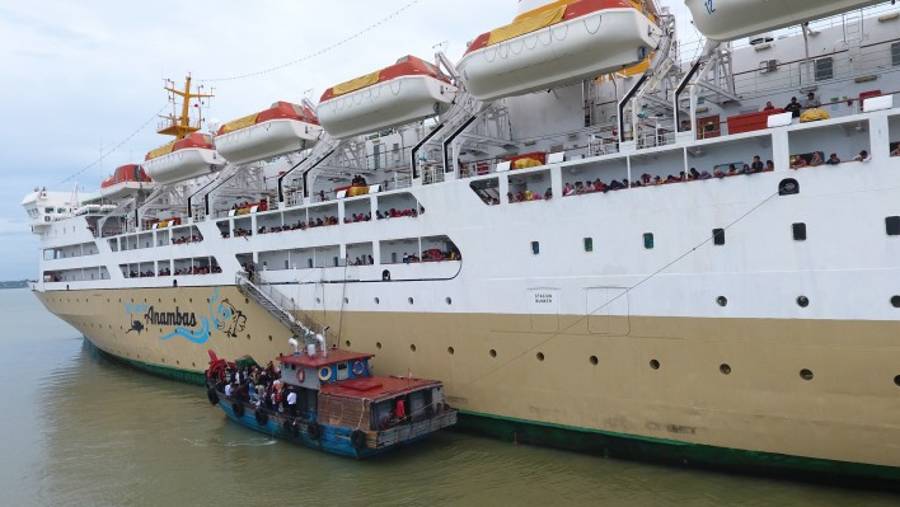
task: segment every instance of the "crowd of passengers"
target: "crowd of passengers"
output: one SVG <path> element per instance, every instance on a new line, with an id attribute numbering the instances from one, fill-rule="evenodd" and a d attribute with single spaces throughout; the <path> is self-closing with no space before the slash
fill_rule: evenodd
<path id="1" fill-rule="evenodd" d="M 302 221 L 298 221 L 293 224 L 288 224 L 281 226 L 261 226 L 257 228 L 257 234 L 275 233 L 298 230 L 305 230 L 311 228 L 329 226 L 340 224 L 337 216 L 327 216 L 314 219 L 310 219 L 309 223 Z M 377 219 L 384 219 L 402 217 L 415 217 L 424 212 L 423 208 L 416 210 L 415 208 L 401 209 L 392 208 L 383 213 L 380 210 L 375 212 Z M 371 221 L 371 213 L 364 214 L 363 213 L 354 214 L 350 217 L 345 217 L 344 223 L 353 223 Z M 251 236 L 251 230 L 238 227 L 234 229 L 234 237 L 246 237 Z M 221 231 L 222 238 L 228 239 L 232 235 L 227 231 Z"/>
<path id="2" fill-rule="evenodd" d="M 823 165 L 837 165 L 843 163 L 836 153 L 831 153 L 828 159 L 824 159 L 822 152 L 815 152 L 811 154 L 792 156 L 790 165 L 791 169 L 799 169 L 807 167 L 815 167 Z M 867 150 L 863 150 L 852 159 L 854 162 L 869 162 L 871 157 Z"/>
<path id="3" fill-rule="evenodd" d="M 404 252 L 401 262 L 407 264 L 425 262 L 435 262 L 453 260 L 461 260 L 461 253 L 454 247 L 452 247 L 446 251 L 436 248 L 423 251 L 421 257 L 415 254 L 411 254 Z"/>
<path id="4" fill-rule="evenodd" d="M 217 265 L 210 266 L 198 266 L 176 269 L 174 273 L 177 276 L 201 275 L 216 274 L 222 273 L 222 269 Z M 154 274 L 153 270 L 143 271 L 130 271 L 125 274 L 126 278 L 148 278 L 156 276 L 163 277 L 172 276 L 172 271 L 168 268 L 160 268 L 158 274 Z"/>
<path id="5" fill-rule="evenodd" d="M 227 367 L 225 371 L 225 378 L 217 382 L 216 389 L 224 393 L 226 398 L 236 401 L 249 403 L 256 409 L 265 408 L 271 411 L 296 416 L 298 407 L 298 391 L 291 386 L 284 384 L 280 379 L 280 370 L 270 361 L 265 368 L 254 365 L 247 368 L 239 368 Z"/>
<path id="6" fill-rule="evenodd" d="M 174 237 L 172 239 L 172 244 L 178 245 L 181 244 L 187 244 L 202 241 L 202 237 L 198 235 L 190 235 L 192 236 Z"/>
<path id="7" fill-rule="evenodd" d="M 361 255 L 363 256 L 358 256 L 354 259 L 349 261 L 349 265 L 353 266 L 374 265 L 374 259 L 372 255 Z"/>
<path id="8" fill-rule="evenodd" d="M 246 201 L 239 203 L 233 205 L 232 210 L 235 211 L 248 210 L 252 208 L 253 206 L 257 206 L 257 212 L 261 212 L 268 211 L 268 199 L 263 199 L 258 202 L 252 202 Z"/>

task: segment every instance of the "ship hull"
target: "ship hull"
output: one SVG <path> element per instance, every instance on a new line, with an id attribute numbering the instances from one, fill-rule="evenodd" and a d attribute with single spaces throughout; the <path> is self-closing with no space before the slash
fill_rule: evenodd
<path id="1" fill-rule="evenodd" d="M 898 350 L 891 343 L 900 331 L 900 324 L 892 321 L 866 321 L 626 317 L 628 323 L 612 321 L 609 328 L 628 330 L 597 338 L 577 316 L 379 312 L 318 312 L 316 321 L 333 326 L 329 337 L 357 350 L 376 354 L 375 366 L 380 374 L 411 374 L 443 379 L 450 404 L 460 409 L 460 427 L 509 440 L 554 446 L 618 457 L 777 474 L 870 481 L 900 480 L 900 412 L 892 371 L 898 363 Z M 179 380 L 201 382 L 208 347 L 230 356 L 249 354 L 262 361 L 288 351 L 288 331 L 263 309 L 231 287 L 61 291 L 36 293 L 50 310 L 80 330 L 101 351 L 141 369 Z M 217 322 L 206 337 L 173 335 L 172 315 L 202 319 L 224 301 L 243 321 Z M 806 381 L 799 372 L 809 369 L 815 376 Z"/>

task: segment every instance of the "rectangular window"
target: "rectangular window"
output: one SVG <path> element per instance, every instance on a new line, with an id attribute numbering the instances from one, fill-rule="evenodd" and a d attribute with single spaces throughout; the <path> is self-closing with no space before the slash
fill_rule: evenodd
<path id="1" fill-rule="evenodd" d="M 887 235 L 891 236 L 895 236 L 900 235 L 900 216 L 891 216 L 885 218 L 886 225 L 886 229 Z"/>
<path id="2" fill-rule="evenodd" d="M 794 223 L 792 225 L 793 239 L 797 241 L 806 241 L 807 237 L 806 223 Z"/>
<path id="3" fill-rule="evenodd" d="M 891 60 L 893 66 L 900 66 L 900 42 L 896 42 L 891 45 Z"/>
<path id="4" fill-rule="evenodd" d="M 539 255 L 540 251 L 540 245 L 538 241 L 532 241 L 531 244 L 531 248 L 533 255 Z"/>
<path id="5" fill-rule="evenodd" d="M 833 60 L 831 57 L 826 57 L 815 60 L 815 81 L 823 81 L 833 79 L 834 75 Z"/>
<path id="6" fill-rule="evenodd" d="M 583 239 L 584 247 L 585 252 L 592 252 L 593 250 L 593 242 L 592 238 L 588 237 L 587 237 Z"/>
<path id="7" fill-rule="evenodd" d="M 654 247 L 654 237 L 653 233 L 644 233 L 643 238 L 643 242 L 645 250 L 646 249 L 653 249 Z"/>
<path id="8" fill-rule="evenodd" d="M 713 237 L 713 241 L 715 245 L 720 246 L 725 244 L 725 230 L 720 228 L 712 230 Z"/>

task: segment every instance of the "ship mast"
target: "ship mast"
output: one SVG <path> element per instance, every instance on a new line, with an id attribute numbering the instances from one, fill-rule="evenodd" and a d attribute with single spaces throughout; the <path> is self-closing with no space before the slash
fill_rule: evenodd
<path id="1" fill-rule="evenodd" d="M 205 105 L 201 99 L 214 97 L 213 93 L 202 93 L 202 84 L 196 93 L 191 91 L 192 78 L 189 73 L 185 79 L 184 89 L 180 90 L 176 88 L 173 80 L 167 79 L 164 89 L 169 93 L 169 100 L 173 106 L 172 114 L 161 116 L 164 121 L 160 123 L 158 133 L 164 135 L 174 136 L 178 141 L 201 129 L 203 120 L 201 106 Z M 194 105 L 197 109 L 196 119 L 192 122 L 190 113 L 191 103 L 196 100 Z M 181 103 L 181 111 L 179 116 L 176 109 L 179 98 Z"/>

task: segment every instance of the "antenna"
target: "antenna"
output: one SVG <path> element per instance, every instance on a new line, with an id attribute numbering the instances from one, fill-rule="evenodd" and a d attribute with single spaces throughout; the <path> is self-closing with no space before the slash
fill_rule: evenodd
<path id="1" fill-rule="evenodd" d="M 162 121 L 159 126 L 158 134 L 174 136 L 178 140 L 182 139 L 202 128 L 203 121 L 202 107 L 207 105 L 207 102 L 202 100 L 214 97 L 211 88 L 209 92 L 203 92 L 204 86 L 200 85 L 195 93 L 191 91 L 191 85 L 192 79 L 189 73 L 185 79 L 184 89 L 180 90 L 176 88 L 173 80 L 169 79 L 164 80 L 165 84 L 164 88 L 168 93 L 168 100 L 172 105 L 172 113 L 168 115 L 161 115 Z M 191 113 L 192 100 L 193 106 L 196 110 L 195 118 L 192 122 Z M 180 114 L 177 112 L 180 100 Z"/>

